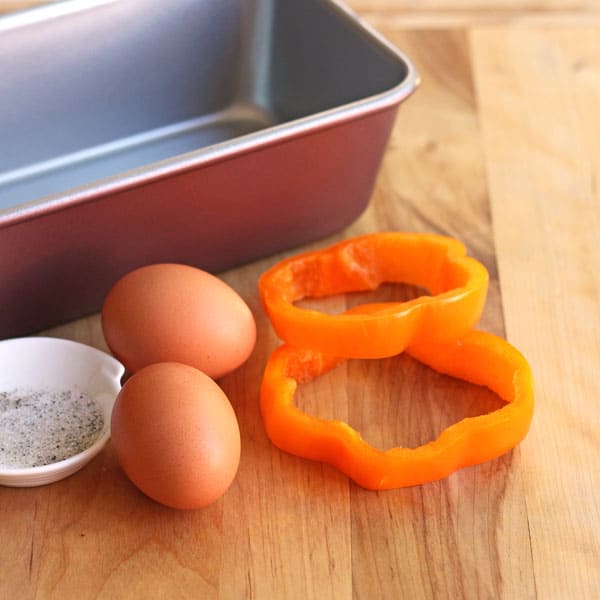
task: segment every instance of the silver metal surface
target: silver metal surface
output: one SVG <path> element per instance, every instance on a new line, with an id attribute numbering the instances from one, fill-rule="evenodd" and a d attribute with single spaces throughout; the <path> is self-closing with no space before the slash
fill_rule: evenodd
<path id="1" fill-rule="evenodd" d="M 0 335 L 23 333 L 97 309 L 110 284 L 128 269 L 155 260 L 173 260 L 218 270 L 323 236 L 349 223 L 366 207 L 397 105 L 413 91 L 418 80 L 410 61 L 333 0 L 156 0 L 150 8 L 147 0 L 72 0 L 0 18 L 0 243 L 2 311 Z M 61 303 L 54 296 L 76 293 L 76 280 L 83 272 L 91 281 L 76 299 Z M 68 259 L 68 252 L 79 252 L 78 260 Z"/>

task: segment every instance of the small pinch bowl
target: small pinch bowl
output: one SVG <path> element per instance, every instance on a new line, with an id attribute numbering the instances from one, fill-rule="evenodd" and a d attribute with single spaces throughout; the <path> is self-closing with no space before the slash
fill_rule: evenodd
<path id="1" fill-rule="evenodd" d="M 33 487 L 58 481 L 78 471 L 100 452 L 110 438 L 110 421 L 113 405 L 121 387 L 121 378 L 124 372 L 124 366 L 111 356 L 90 346 L 67 340 L 45 337 L 25 337 L 0 341 L 0 391 L 10 391 L 16 388 L 23 388 L 35 390 L 72 390 L 85 393 L 96 402 L 102 410 L 104 421 L 103 428 L 97 440 L 84 451 L 63 460 L 43 466 L 16 468 L 0 465 L 0 485 L 16 487 Z"/>

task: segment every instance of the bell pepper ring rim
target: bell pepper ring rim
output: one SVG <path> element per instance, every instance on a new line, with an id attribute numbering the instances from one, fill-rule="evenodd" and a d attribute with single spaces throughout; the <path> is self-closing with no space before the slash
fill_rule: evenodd
<path id="1" fill-rule="evenodd" d="M 485 303 L 489 278 L 486 268 L 477 260 L 466 255 L 466 248 L 460 241 L 442 235 L 393 232 L 383 232 L 350 238 L 324 249 L 302 253 L 283 260 L 273 266 L 260 277 L 259 290 L 262 304 L 277 334 L 284 342 L 297 347 L 307 347 L 343 358 L 383 358 L 399 354 L 415 339 L 453 339 L 468 332 L 479 320 Z M 396 283 L 402 282 L 436 289 L 432 295 L 425 295 L 406 301 L 361 304 L 362 309 L 335 315 L 296 306 L 294 302 L 306 298 L 318 298 L 340 293 L 374 290 L 385 282 Z M 412 263 L 402 259 L 413 258 Z"/>
<path id="2" fill-rule="evenodd" d="M 393 489 L 418 485 L 441 479 L 464 467 L 482 463 L 508 452 L 525 437 L 532 422 L 534 404 L 533 380 L 530 366 L 521 353 L 504 339 L 482 331 L 472 330 L 461 339 L 413 345 L 407 348 L 407 354 L 437 371 L 490 389 L 508 404 L 487 414 L 463 419 L 443 430 L 435 440 L 416 448 L 395 447 L 387 450 L 379 450 L 370 445 L 347 423 L 337 420 L 325 420 L 303 412 L 293 402 L 298 383 L 312 380 L 345 361 L 341 358 L 329 356 L 315 351 L 283 345 L 274 351 L 267 364 L 261 389 L 261 412 L 268 437 L 280 449 L 301 457 L 327 463 L 341 471 L 362 487 L 373 490 Z"/>

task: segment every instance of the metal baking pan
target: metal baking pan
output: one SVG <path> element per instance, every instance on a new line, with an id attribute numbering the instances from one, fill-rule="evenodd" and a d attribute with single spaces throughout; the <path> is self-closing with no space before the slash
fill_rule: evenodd
<path id="1" fill-rule="evenodd" d="M 367 205 L 398 105 L 416 88 L 417 76 L 408 59 L 333 0 L 88 0 L 72 0 L 6 16 L 0 22 L 0 338 L 28 333 L 96 311 L 110 287 L 123 273 L 148 262 L 173 261 L 193 264 L 215 272 L 325 236 L 351 223 Z"/>

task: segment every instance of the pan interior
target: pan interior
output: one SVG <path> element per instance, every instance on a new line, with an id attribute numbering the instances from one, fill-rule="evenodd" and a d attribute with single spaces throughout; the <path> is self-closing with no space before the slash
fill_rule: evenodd
<path id="1" fill-rule="evenodd" d="M 7 17 L 0 25 L 0 210 L 94 183 L 103 179 L 299 119 L 380 93 L 400 84 L 407 74 L 406 65 L 375 42 L 326 0 L 156 0 L 149 11 L 147 0 L 126 0 L 98 2 L 70 0 L 71 10 L 53 16 L 49 9 L 47 18 Z"/>

